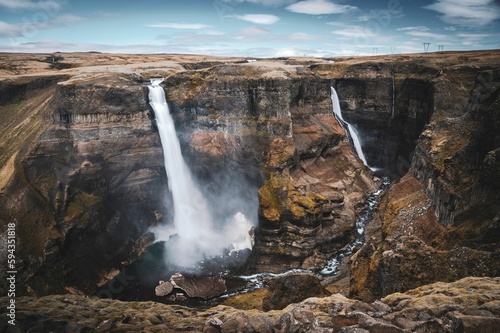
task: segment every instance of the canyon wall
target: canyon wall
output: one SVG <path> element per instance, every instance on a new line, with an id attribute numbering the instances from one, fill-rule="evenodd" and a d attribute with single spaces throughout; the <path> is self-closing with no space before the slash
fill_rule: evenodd
<path id="1" fill-rule="evenodd" d="M 499 147 L 500 85 L 497 69 L 480 70 L 464 67 L 434 78 L 434 113 L 425 129 L 419 137 L 409 173 L 393 186 L 383 201 L 373 226 L 374 230 L 369 241 L 353 258 L 351 266 L 351 296 L 372 300 L 397 291 L 403 291 L 435 281 L 453 281 L 466 276 L 498 276 L 500 272 L 498 245 L 499 236 L 500 202 L 498 176 L 500 172 L 497 155 Z"/>
<path id="2" fill-rule="evenodd" d="M 498 275 L 496 251 L 498 238 L 498 74 L 496 62 L 455 58 L 446 62 L 430 58 L 413 58 L 402 56 L 379 61 L 301 62 L 291 59 L 248 62 L 205 62 L 170 71 L 163 84 L 186 160 L 214 208 L 226 209 L 209 194 L 223 192 L 256 204 L 255 218 L 259 220 L 254 250 L 243 272 L 281 272 L 292 268 L 321 269 L 327 259 L 354 239 L 356 214 L 362 209 L 367 196 L 376 189 L 381 180 L 355 156 L 343 129 L 334 120 L 329 92 L 332 85 L 337 91 L 345 118 L 363 134 L 363 148 L 369 165 L 395 180 L 405 175 L 386 195 L 369 234 L 369 241 L 351 261 L 352 296 L 370 299 L 441 279 L 441 275 L 431 273 L 453 263 L 464 253 L 478 264 L 461 271 L 462 265 L 443 272 L 451 280 L 468 275 Z M 134 74 L 98 73 L 61 77 L 26 97 L 28 104 L 38 98 L 44 101 L 33 115 L 12 102 L 23 95 L 5 80 L 0 88 L 6 92 L 3 103 L 24 115 L 17 129 L 28 129 L 27 124 L 37 124 L 26 140 L 15 140 L 23 134 L 12 135 L 12 145 L 2 153 L 2 190 L 0 201 L 3 235 L 8 221 L 16 221 L 19 241 L 19 280 L 25 294 L 57 293 L 75 289 L 91 294 L 138 258 L 153 240 L 148 228 L 172 221 L 172 211 L 159 138 L 147 97 L 147 88 L 143 79 L 154 73 Z M 425 277 L 409 267 L 423 267 L 433 257 L 435 270 L 427 270 Z"/>

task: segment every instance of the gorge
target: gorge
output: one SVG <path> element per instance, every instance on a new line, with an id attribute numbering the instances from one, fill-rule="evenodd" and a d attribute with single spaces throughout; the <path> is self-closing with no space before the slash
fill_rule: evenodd
<path id="1" fill-rule="evenodd" d="M 0 212 L 2 258 L 6 258 L 8 223 L 15 223 L 18 320 L 22 330 L 63 330 L 72 325 L 91 331 L 108 322 L 112 329 L 157 328 L 176 322 L 178 331 L 202 331 L 211 325 L 221 331 L 257 331 L 284 332 L 300 321 L 297 331 L 338 332 L 346 328 L 399 332 L 422 331 L 444 332 L 449 327 L 473 325 L 474 318 L 493 327 L 498 323 L 499 284 L 500 161 L 499 51 L 472 52 L 324 59 L 302 58 L 257 59 L 170 55 L 58 54 L 65 69 L 50 68 L 45 55 L 2 55 L 1 77 Z M 175 272 L 156 259 L 165 255 L 179 266 L 190 266 L 201 258 L 194 253 L 183 260 L 180 254 L 195 250 L 192 238 L 205 237 L 208 245 L 198 246 L 218 257 L 235 240 L 223 231 L 236 224 L 229 221 L 243 215 L 242 228 L 234 231 L 241 236 L 250 236 L 248 226 L 254 226 L 255 245 L 231 270 L 234 275 L 294 273 L 278 278 L 267 288 L 228 298 L 216 307 L 186 308 L 155 296 L 155 286 Z M 158 109 L 169 110 L 178 146 L 206 203 L 195 201 L 209 210 L 210 219 L 184 231 L 175 224 L 183 208 L 176 209 L 175 188 L 185 192 L 190 187 L 164 169 L 175 160 L 165 149 Z M 291 281 L 309 281 L 298 287 L 315 293 L 280 309 L 262 312 L 262 301 L 277 291 L 295 287 Z M 381 186 L 387 175 L 392 179 L 364 232 L 365 243 L 350 247 L 357 237 L 356 219 L 367 205 L 367 198 Z M 320 272 L 331 257 L 349 252 L 336 274 L 321 276 L 304 272 Z M 346 127 L 339 124 L 334 116 L 355 127 L 365 161 L 351 148 Z M 468 296 L 475 302 L 450 305 L 450 300 Z M 430 294 L 435 296 L 435 308 L 420 306 Z M 332 91 L 336 92 L 341 113 L 334 112 Z M 215 220 L 224 222 L 215 227 L 220 233 L 206 231 Z M 201 197 L 197 192 L 183 193 L 190 199 Z M 150 95 L 165 94 L 168 104 Z M 182 248 L 157 246 L 171 241 Z M 165 78 L 148 88 L 150 78 Z M 217 270 L 225 271 L 228 267 L 216 261 Z M 148 287 L 139 293 L 131 293 L 139 285 Z M 177 173 L 186 174 L 181 161 Z M 0 289 L 8 290 L 7 281 L 3 280 Z"/>

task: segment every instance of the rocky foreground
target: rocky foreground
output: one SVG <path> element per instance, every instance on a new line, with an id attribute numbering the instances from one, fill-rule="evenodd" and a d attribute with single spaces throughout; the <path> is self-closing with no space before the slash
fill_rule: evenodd
<path id="1" fill-rule="evenodd" d="M 500 324 L 500 278 L 476 278 L 470 277 L 451 283 L 437 283 L 421 287 L 402 293 L 396 293 L 371 303 L 350 299 L 340 294 L 336 294 L 320 298 L 309 298 L 299 303 L 290 304 L 282 310 L 263 311 L 254 309 L 241 310 L 223 305 L 205 309 L 196 309 L 173 305 L 168 305 L 152 302 L 124 302 L 73 295 L 55 295 L 38 298 L 24 297 L 16 299 L 16 318 L 18 325 L 13 329 L 8 330 L 5 321 L 6 313 L 5 307 L 1 309 L 2 322 L 0 330 L 4 332 L 170 332 L 260 332 L 291 332 L 392 333 L 415 332 L 427 333 L 438 332 L 471 332 L 492 333 L 497 332 Z"/>

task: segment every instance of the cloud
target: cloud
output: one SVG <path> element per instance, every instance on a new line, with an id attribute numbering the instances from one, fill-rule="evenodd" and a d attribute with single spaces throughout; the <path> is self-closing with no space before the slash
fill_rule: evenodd
<path id="1" fill-rule="evenodd" d="M 369 12 L 362 15 L 357 18 L 359 21 L 364 22 L 368 22 L 374 20 L 382 24 L 388 24 L 393 20 L 395 19 L 404 17 L 404 14 L 402 10 L 370 10 Z"/>
<path id="2" fill-rule="evenodd" d="M 266 14 L 248 14 L 244 15 L 230 15 L 225 17 L 232 17 L 257 24 L 263 24 L 267 25 L 277 23 L 280 19 L 280 18 L 274 15 Z"/>
<path id="3" fill-rule="evenodd" d="M 366 27 L 353 25 L 348 25 L 340 23 L 330 22 L 329 25 L 337 26 L 343 28 L 336 30 L 332 31 L 332 33 L 343 37 L 347 39 L 355 38 L 357 39 L 361 38 L 366 39 L 373 39 L 376 35 L 375 33 Z"/>
<path id="4" fill-rule="evenodd" d="M 159 40 L 164 40 L 170 44 L 172 43 L 177 44 L 182 44 L 195 46 L 196 45 L 201 45 L 211 43 L 215 48 L 215 45 L 219 45 L 221 43 L 231 43 L 233 39 L 229 37 L 224 35 L 220 35 L 205 33 L 198 33 L 189 31 L 178 34 L 172 35 L 160 35 L 155 38 Z"/>
<path id="5" fill-rule="evenodd" d="M 272 32 L 266 29 L 259 27 L 250 27 L 241 29 L 231 34 L 236 41 L 243 42 L 241 41 L 248 42 L 263 42 L 268 40 L 271 35 L 272 37 Z"/>
<path id="6" fill-rule="evenodd" d="M 280 57 L 287 57 L 300 56 L 304 54 L 300 52 L 302 51 L 292 48 L 283 48 L 285 49 L 280 49 L 276 52 L 275 56 Z"/>
<path id="7" fill-rule="evenodd" d="M 259 27 L 249 27 L 247 28 L 241 29 L 234 33 L 239 36 L 253 36 L 258 35 L 260 36 L 273 34 L 269 30 Z"/>
<path id="8" fill-rule="evenodd" d="M 295 2 L 295 0 L 222 0 L 223 2 L 233 4 L 240 4 L 246 2 L 257 4 L 261 5 L 274 7 L 286 5 Z"/>
<path id="9" fill-rule="evenodd" d="M 0 52 L 18 52 L 41 53 L 64 52 L 87 52 L 92 51 L 118 53 L 162 53 L 166 52 L 165 45 L 153 45 L 143 44 L 121 45 L 101 44 L 89 43 L 67 43 L 50 40 L 41 40 L 43 41 L 29 42 L 14 45 L 8 44 L 0 44 Z M 124 67 L 122 67 L 116 70 L 122 71 Z M 169 46 L 168 51 L 172 51 Z"/>
<path id="10" fill-rule="evenodd" d="M 312 15 L 335 14 L 339 14 L 356 9 L 357 7 L 346 5 L 342 5 L 331 2 L 327 0 L 304 0 L 288 6 L 285 8 L 293 12 Z"/>
<path id="11" fill-rule="evenodd" d="M 439 34 L 423 31 L 410 31 L 405 34 L 407 34 L 412 36 L 429 38 L 438 39 L 446 39 L 450 37 L 447 35 Z"/>
<path id="12" fill-rule="evenodd" d="M 408 27 L 399 28 L 396 30 L 400 31 L 404 31 L 408 35 L 419 37 L 438 39 L 445 39 L 450 37 L 447 35 L 434 33 L 430 32 L 430 28 L 429 28 L 425 26 L 410 26 Z"/>
<path id="13" fill-rule="evenodd" d="M 313 35 L 301 32 L 296 32 L 298 33 L 292 33 L 276 39 L 277 41 L 284 42 L 292 42 L 307 41 L 311 41 L 324 39 L 327 37 L 317 35 Z"/>
<path id="14" fill-rule="evenodd" d="M 147 24 L 146 27 L 157 28 L 168 28 L 177 29 L 196 30 L 210 28 L 213 26 L 199 23 L 154 23 L 152 24 Z"/>
<path id="15" fill-rule="evenodd" d="M 28 21 L 23 23 L 15 24 L 11 24 L 1 21 L 0 22 L 0 37 L 6 37 L 15 38 L 19 37 L 30 38 L 35 35 L 36 35 L 39 30 L 43 30 L 51 28 L 55 28 L 69 25 L 88 20 L 88 18 L 80 16 L 69 14 L 61 15 L 52 18 L 41 21 L 31 22 Z"/>
<path id="16" fill-rule="evenodd" d="M 401 31 L 427 31 L 431 30 L 427 27 L 423 26 L 411 26 L 407 27 L 399 28 L 396 30 Z"/>
<path id="17" fill-rule="evenodd" d="M 22 27 L 19 25 L 15 25 L 7 23 L 3 21 L 0 21 L 0 37 L 15 37 L 19 36 L 22 32 Z"/>
<path id="18" fill-rule="evenodd" d="M 33 0 L 0 0 L 0 6 L 12 10 L 43 10 L 54 14 L 61 9 L 63 0 L 31 1 Z"/>
<path id="19" fill-rule="evenodd" d="M 461 34 L 457 34 L 457 36 L 459 40 L 461 45 L 468 46 L 481 47 L 482 45 L 482 41 L 480 40 L 487 38 L 495 36 L 490 34 L 472 33 L 459 33 Z"/>
<path id="20" fill-rule="evenodd" d="M 478 27 L 487 25 L 500 18 L 500 7 L 496 4 L 494 0 L 438 0 L 432 4 L 423 7 L 423 8 L 436 11 L 441 14 L 440 19 L 449 24 L 473 27 Z"/>

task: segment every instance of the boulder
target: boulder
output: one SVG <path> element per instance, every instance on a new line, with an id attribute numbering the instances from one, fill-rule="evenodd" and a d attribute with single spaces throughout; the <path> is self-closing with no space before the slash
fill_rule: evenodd
<path id="1" fill-rule="evenodd" d="M 317 276 L 310 274 L 289 274 L 271 280 L 269 287 L 269 291 L 265 298 L 263 299 L 262 308 L 265 311 L 281 309 L 292 303 L 296 303 L 310 297 L 318 297 L 331 295 L 321 284 L 320 280 Z"/>
<path id="2" fill-rule="evenodd" d="M 160 283 L 159 285 L 155 287 L 155 292 L 156 296 L 166 296 L 170 294 L 173 290 L 173 285 L 169 282 L 160 281 Z"/>
<path id="3" fill-rule="evenodd" d="M 223 294 L 227 291 L 225 280 L 221 277 L 202 277 L 204 276 L 196 277 L 186 277 L 179 273 L 175 273 L 170 279 L 170 282 L 173 288 L 177 288 L 185 292 L 188 297 L 195 298 L 201 298 L 207 300 L 219 296 Z"/>

